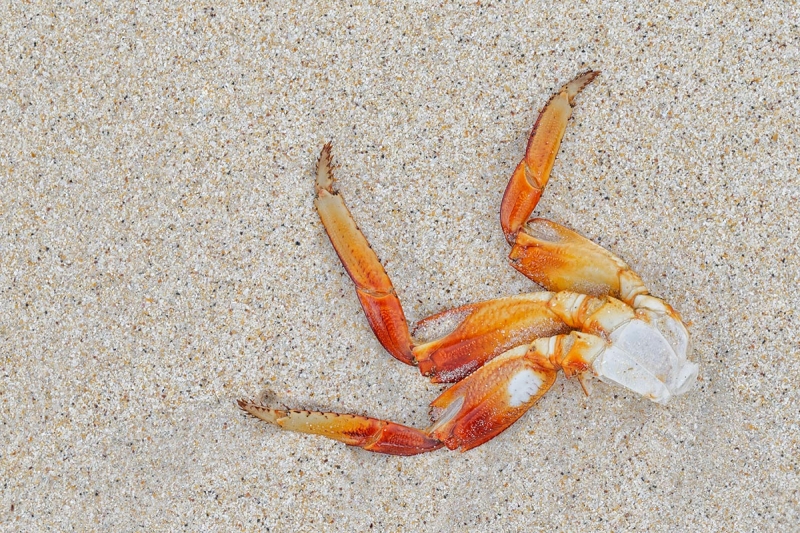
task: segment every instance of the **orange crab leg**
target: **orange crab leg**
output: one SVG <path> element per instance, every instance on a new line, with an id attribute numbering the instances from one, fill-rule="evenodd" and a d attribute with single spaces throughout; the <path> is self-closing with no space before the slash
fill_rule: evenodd
<path id="1" fill-rule="evenodd" d="M 388 421 L 348 414 L 295 410 L 273 409 L 249 401 L 239 400 L 240 408 L 258 418 L 287 430 L 319 435 L 370 451 L 398 455 L 413 455 L 435 450 L 444 445 L 451 449 L 460 448 L 465 451 L 488 441 L 511 425 L 542 397 L 555 381 L 557 369 L 544 353 L 523 345 L 508 351 L 492 360 L 480 369 L 446 391 L 431 403 L 433 424 L 425 431 Z M 536 346 L 549 339 L 541 339 L 530 346 Z"/>
<path id="2" fill-rule="evenodd" d="M 508 242 L 513 245 L 518 231 L 533 211 L 546 185 L 572 110 L 572 106 L 575 96 L 598 75 L 599 71 L 589 71 L 580 75 L 563 87 L 558 94 L 554 95 L 541 111 L 530 135 L 525 155 L 516 168 L 506 189 L 501 206 L 501 226 Z"/>
<path id="3" fill-rule="evenodd" d="M 414 455 L 435 450 L 442 446 L 441 442 L 420 430 L 391 422 L 356 415 L 308 411 L 271 409 L 249 401 L 239 400 L 238 405 L 245 411 L 256 417 L 287 430 L 320 435 L 374 452 L 397 455 Z"/>
<path id="4" fill-rule="evenodd" d="M 537 218 L 529 221 L 518 234 L 509 258 L 513 267 L 549 291 L 570 291 L 595 296 L 610 295 L 632 305 L 636 295 L 649 293 L 641 278 L 619 257 L 575 232 L 549 220 Z"/>
<path id="5" fill-rule="evenodd" d="M 378 258 L 357 226 L 340 195 L 333 191 L 333 170 L 330 142 L 324 146 L 317 164 L 317 180 L 316 184 L 317 196 L 315 202 L 320 218 L 333 245 L 341 261 L 355 285 L 358 297 L 370 325 L 379 341 L 389 353 L 402 362 L 412 365 L 417 364 L 411 351 L 412 343 L 402 307 L 390 280 Z"/>
<path id="6" fill-rule="evenodd" d="M 553 293 L 541 292 L 497 299 L 445 311 L 422 320 L 415 326 L 415 332 L 431 327 L 436 328 L 438 323 L 456 322 L 457 326 L 448 334 L 438 339 L 414 347 L 413 352 L 422 374 L 430 377 L 433 382 L 456 382 L 468 375 L 496 356 L 520 344 L 529 343 L 538 338 L 569 332 L 569 327 L 549 309 L 547 304 Z"/>
<path id="7" fill-rule="evenodd" d="M 450 449 L 460 448 L 465 451 L 487 442 L 510 426 L 547 392 L 556 380 L 557 370 L 544 355 L 524 344 L 493 359 L 480 369 L 446 391 L 431 403 L 433 424 L 427 431 L 433 437 L 443 442 Z"/>

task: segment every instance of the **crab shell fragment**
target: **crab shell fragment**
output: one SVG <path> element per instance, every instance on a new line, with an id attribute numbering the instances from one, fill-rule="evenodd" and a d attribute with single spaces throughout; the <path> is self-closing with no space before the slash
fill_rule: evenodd
<path id="1" fill-rule="evenodd" d="M 360 415 L 273 408 L 242 399 L 238 406 L 252 415 L 287 430 L 325 436 L 369 451 L 408 456 L 441 448 L 468 450 L 489 441 L 519 419 L 555 382 L 558 371 L 581 380 L 588 374 L 623 387 L 662 405 L 693 387 L 699 367 L 688 360 L 691 350 L 689 335 L 679 314 L 666 302 L 651 295 L 639 276 L 621 259 L 573 231 L 546 219 L 529 218 L 545 187 L 570 116 L 575 96 L 599 74 L 588 70 L 561 88 L 542 109 L 530 135 L 525 155 L 516 168 L 505 191 L 500 210 L 501 227 L 512 249 L 508 257 L 512 267 L 544 287 L 547 291 L 506 297 L 447 310 L 422 320 L 412 331 L 437 329 L 450 324 L 448 333 L 427 341 L 414 340 L 390 278 L 353 219 L 341 196 L 333 189 L 333 164 L 330 144 L 325 144 L 317 164 L 316 207 L 331 243 L 354 284 L 367 320 L 381 345 L 400 362 L 415 366 L 435 383 L 455 383 L 431 403 L 431 425 L 424 430 Z"/>

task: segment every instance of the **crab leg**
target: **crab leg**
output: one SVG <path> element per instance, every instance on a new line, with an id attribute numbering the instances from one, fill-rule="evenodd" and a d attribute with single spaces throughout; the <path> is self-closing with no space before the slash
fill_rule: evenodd
<path id="1" fill-rule="evenodd" d="M 452 449 L 460 448 L 465 451 L 484 443 L 503 431 L 525 413 L 552 385 L 556 378 L 557 370 L 542 353 L 523 345 L 508 351 L 492 360 L 480 369 L 446 391 L 431 403 L 433 424 L 425 431 L 388 421 L 348 414 L 295 410 L 272 409 L 249 401 L 239 400 L 240 408 L 258 418 L 287 430 L 320 435 L 374 452 L 398 455 L 413 455 L 439 449 L 443 444 Z"/>
<path id="2" fill-rule="evenodd" d="M 619 257 L 575 232 L 549 220 L 538 218 L 529 221 L 519 232 L 509 257 L 512 266 L 525 275 L 550 291 L 572 291 L 594 296 L 610 295 L 632 305 L 637 295 L 649 293 L 641 278 Z"/>
<path id="3" fill-rule="evenodd" d="M 501 205 L 501 226 L 508 242 L 513 245 L 518 231 L 533 211 L 546 185 L 572 110 L 572 106 L 575 96 L 598 75 L 599 71 L 589 71 L 580 75 L 564 86 L 545 106 L 540 113 L 530 135 L 524 158 L 517 166 L 507 187 Z"/>
<path id="4" fill-rule="evenodd" d="M 440 338 L 414 347 L 413 352 L 422 374 L 430 377 L 433 382 L 456 382 L 468 375 L 496 356 L 514 347 L 540 338 L 568 332 L 570 328 L 555 314 L 547 306 L 553 294 L 546 291 L 503 298 L 465 306 L 445 311 L 424 319 L 415 325 L 415 332 L 431 327 L 435 328 L 437 323 L 457 322 L 457 326 L 448 334 Z"/>
<path id="5" fill-rule="evenodd" d="M 414 455 L 438 449 L 442 446 L 441 442 L 420 430 L 391 422 L 356 415 L 307 411 L 271 409 L 249 401 L 239 400 L 238 404 L 240 408 L 258 418 L 287 430 L 320 435 L 354 446 L 360 447 L 368 451 L 397 455 Z"/>
<path id="6" fill-rule="evenodd" d="M 516 169 L 506 189 L 501 206 L 501 224 L 507 239 L 513 248 L 509 256 L 512 266 L 550 291 L 568 290 L 597 296 L 612 295 L 632 305 L 636 296 L 649 293 L 642 280 L 620 258 L 565 227 L 544 219 L 532 219 L 525 223 L 535 207 L 547 182 L 570 116 L 575 96 L 598 75 L 599 71 L 587 71 L 565 85 L 543 108 L 531 132 L 525 156 Z"/>
<path id="7" fill-rule="evenodd" d="M 510 426 L 547 392 L 556 380 L 557 370 L 543 353 L 531 348 L 541 341 L 536 341 L 532 346 L 524 345 L 508 351 L 492 360 L 477 371 L 447 390 L 431 403 L 433 424 L 427 431 L 431 436 L 443 442 L 450 449 L 460 448 L 465 451 L 487 442 Z"/>
<path id="8" fill-rule="evenodd" d="M 356 286 L 357 294 L 370 325 L 379 341 L 389 353 L 402 362 L 412 365 L 417 364 L 411 351 L 412 343 L 403 310 L 390 279 L 376 255 L 354 221 L 341 196 L 333 190 L 333 170 L 330 142 L 323 147 L 317 166 L 316 198 L 315 202 L 319 215 L 329 237 L 342 263 Z"/>

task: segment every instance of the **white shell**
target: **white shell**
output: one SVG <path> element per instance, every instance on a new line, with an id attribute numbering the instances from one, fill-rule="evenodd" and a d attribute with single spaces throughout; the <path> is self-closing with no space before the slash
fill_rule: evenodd
<path id="1" fill-rule="evenodd" d="M 684 393 L 692 387 L 698 374 L 698 366 L 686 360 L 689 349 L 688 337 L 685 333 L 685 328 L 671 317 L 660 315 L 657 320 L 646 321 L 638 319 L 632 320 L 614 330 L 610 337 L 611 345 L 592 362 L 594 372 L 602 379 L 616 383 L 642 395 L 658 403 L 665 404 L 672 396 Z M 666 334 L 661 333 L 662 327 Z"/>

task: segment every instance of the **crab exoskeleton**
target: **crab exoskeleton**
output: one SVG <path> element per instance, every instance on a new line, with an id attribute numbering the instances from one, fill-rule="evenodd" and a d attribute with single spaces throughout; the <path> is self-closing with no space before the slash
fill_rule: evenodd
<path id="1" fill-rule="evenodd" d="M 398 360 L 417 367 L 434 382 L 457 382 L 431 403 L 432 423 L 425 431 L 384 420 L 355 415 L 272 408 L 242 399 L 238 405 L 247 412 L 284 429 L 326 436 L 370 451 L 402 455 L 419 454 L 445 446 L 467 450 L 494 438 L 519 418 L 554 384 L 558 371 L 581 380 L 587 372 L 661 404 L 693 387 L 699 367 L 688 360 L 691 340 L 678 313 L 664 301 L 649 294 L 642 280 L 618 257 L 567 228 L 542 218 L 529 219 L 547 182 L 569 118 L 575 96 L 599 74 L 589 70 L 561 88 L 542 109 L 530 135 L 525 155 L 514 171 L 503 198 L 500 213 L 502 230 L 512 248 L 509 258 L 513 267 L 548 290 L 492 300 L 445 311 L 421 321 L 416 328 L 454 323 L 449 333 L 433 341 L 417 342 L 412 337 L 399 300 L 387 274 L 333 186 L 333 168 L 330 143 L 323 148 L 317 164 L 316 208 L 335 250 L 356 287 L 356 292 L 371 327 L 383 347 Z"/>

